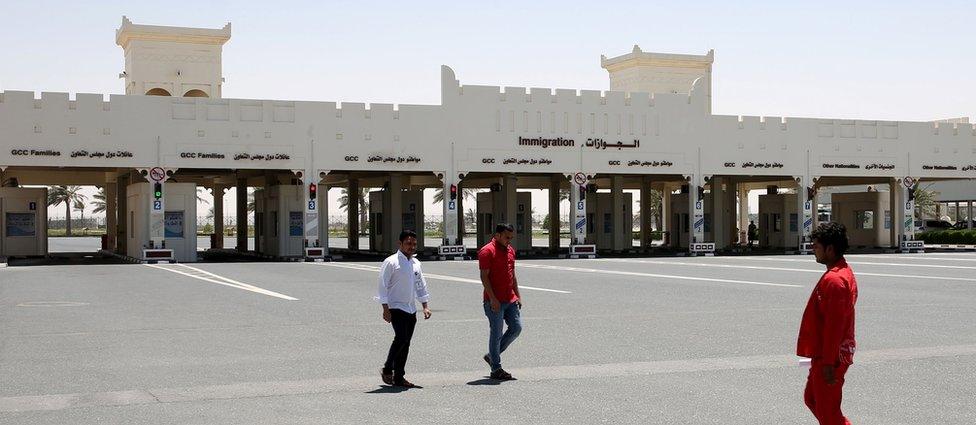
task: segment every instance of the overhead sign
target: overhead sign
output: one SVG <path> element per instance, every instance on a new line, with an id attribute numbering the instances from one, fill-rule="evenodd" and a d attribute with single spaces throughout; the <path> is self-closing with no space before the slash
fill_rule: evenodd
<path id="1" fill-rule="evenodd" d="M 160 167 L 155 167 L 151 169 L 149 174 L 151 179 L 158 182 L 163 180 L 165 177 L 165 171 Z"/>

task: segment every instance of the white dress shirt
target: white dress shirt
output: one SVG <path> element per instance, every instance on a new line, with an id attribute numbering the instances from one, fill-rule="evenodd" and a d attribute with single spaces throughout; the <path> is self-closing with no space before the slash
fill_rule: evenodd
<path id="1" fill-rule="evenodd" d="M 416 301 L 429 302 L 429 295 L 426 281 L 423 275 L 420 262 L 415 258 L 408 258 L 399 249 L 396 253 L 385 259 L 380 268 L 380 273 L 377 300 L 382 304 L 388 304 L 390 309 L 397 309 L 413 314 L 417 312 Z"/>

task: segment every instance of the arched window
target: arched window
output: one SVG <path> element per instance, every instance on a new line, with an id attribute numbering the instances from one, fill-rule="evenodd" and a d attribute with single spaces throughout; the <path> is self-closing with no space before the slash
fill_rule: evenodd
<path id="1" fill-rule="evenodd" d="M 184 97 L 209 97 L 204 91 L 197 89 L 193 89 L 188 91 L 184 94 Z"/>
<path id="2" fill-rule="evenodd" d="M 146 92 L 146 95 L 151 96 L 171 96 L 171 95 L 167 90 L 160 88 L 154 88 Z"/>

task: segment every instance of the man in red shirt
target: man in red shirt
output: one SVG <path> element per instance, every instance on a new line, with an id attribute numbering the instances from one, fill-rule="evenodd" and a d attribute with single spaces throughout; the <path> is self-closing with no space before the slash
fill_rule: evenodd
<path id="1" fill-rule="evenodd" d="M 852 363 L 855 349 L 855 305 L 858 294 L 857 284 L 852 270 L 844 258 L 848 243 L 845 226 L 831 222 L 820 225 L 811 235 L 816 262 L 826 265 L 827 270 L 822 276 L 813 291 L 803 314 L 797 345 L 797 355 L 812 359 L 804 396 L 805 402 L 821 425 L 849 425 L 850 421 L 843 415 L 841 409 L 842 389 L 846 372 Z"/>
<path id="2" fill-rule="evenodd" d="M 485 314 L 489 321 L 490 330 L 488 352 L 483 358 L 491 367 L 491 379 L 512 380 L 512 375 L 502 369 L 500 356 L 519 335 L 522 329 L 520 311 L 522 304 L 514 271 L 515 263 L 515 249 L 509 245 L 514 236 L 514 227 L 509 224 L 498 224 L 493 239 L 480 249 L 478 254 L 480 274 L 484 290 L 483 298 Z M 503 335 L 503 322 L 508 326 Z"/>

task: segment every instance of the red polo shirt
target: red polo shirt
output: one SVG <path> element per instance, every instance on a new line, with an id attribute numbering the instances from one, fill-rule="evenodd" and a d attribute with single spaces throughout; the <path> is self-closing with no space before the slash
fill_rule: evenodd
<path id="1" fill-rule="evenodd" d="M 852 270 L 843 259 L 823 274 L 812 293 L 803 315 L 798 337 L 797 355 L 814 359 L 826 364 L 838 365 L 843 364 L 852 364 L 856 345 L 855 338 L 855 306 L 858 295 L 857 283 Z"/>
<path id="2" fill-rule="evenodd" d="M 510 246 L 504 247 L 492 240 L 479 250 L 478 256 L 479 262 L 479 270 L 489 270 L 489 282 L 496 298 L 501 303 L 512 303 L 518 300 L 518 296 L 515 292 L 514 283 L 515 249 Z M 483 297 L 485 301 L 489 300 L 488 292 L 484 292 Z"/>

